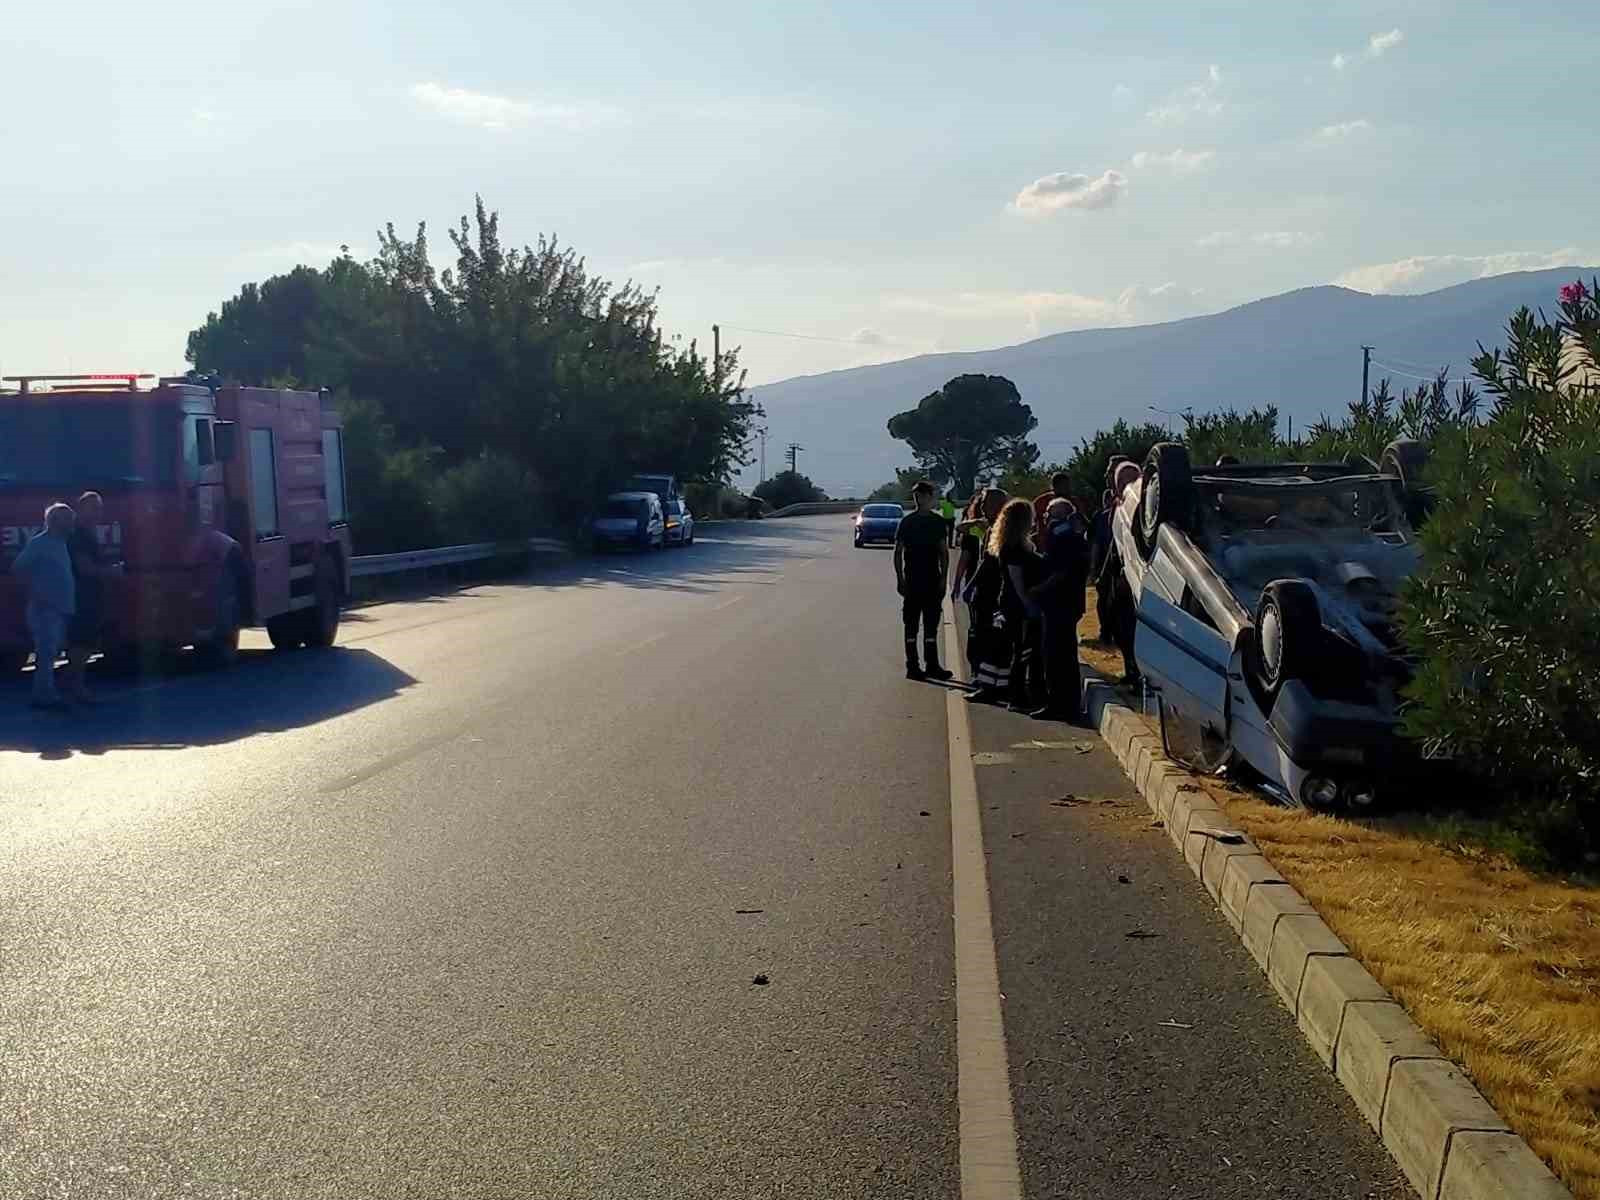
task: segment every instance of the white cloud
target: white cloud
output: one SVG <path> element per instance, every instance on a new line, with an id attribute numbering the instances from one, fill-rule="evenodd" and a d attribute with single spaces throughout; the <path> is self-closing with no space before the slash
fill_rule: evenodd
<path id="1" fill-rule="evenodd" d="M 1257 233 L 1251 236 L 1251 241 L 1258 245 L 1278 249 L 1284 249 L 1302 247 L 1312 244 L 1319 240 L 1319 234 L 1302 231 L 1271 231 Z"/>
<path id="2" fill-rule="evenodd" d="M 1212 248 L 1250 244 L 1273 249 L 1286 249 L 1307 246 L 1320 240 L 1320 234 L 1302 231 L 1267 231 L 1248 234 L 1235 231 L 1217 231 L 1197 239 L 1196 246 L 1202 248 Z"/>
<path id="3" fill-rule="evenodd" d="M 1355 134 L 1371 130 L 1371 123 L 1365 119 L 1354 119 L 1354 120 L 1322 126 L 1315 134 L 1316 138 L 1325 141 L 1334 141 L 1346 139 Z"/>
<path id="4" fill-rule="evenodd" d="M 1180 124 L 1194 117 L 1215 117 L 1225 110 L 1226 104 L 1216 95 L 1224 79 L 1219 67 L 1214 64 L 1208 68 L 1206 80 L 1183 89 L 1146 113 L 1147 119 L 1157 124 Z"/>
<path id="5" fill-rule="evenodd" d="M 1126 190 L 1126 178 L 1115 169 L 1109 169 L 1094 179 L 1084 174 L 1060 172 L 1045 176 L 1024 187 L 1011 204 L 1011 210 L 1024 215 L 1037 216 L 1065 209 L 1094 210 L 1107 208 L 1114 204 Z"/>
<path id="6" fill-rule="evenodd" d="M 1600 257 L 1572 246 L 1550 252 L 1526 251 L 1478 255 L 1423 255 L 1355 268 L 1340 275 L 1334 282 L 1339 285 L 1375 294 L 1411 294 L 1431 291 L 1476 279 L 1521 271 L 1532 271 L 1584 265 L 1586 260 Z"/>
<path id="7" fill-rule="evenodd" d="M 1136 169 L 1165 168 L 1179 174 L 1192 173 L 1210 164 L 1217 157 L 1214 150 L 1201 150 L 1191 151 L 1179 148 L 1165 154 L 1151 151 L 1138 151 L 1132 157 L 1132 164 Z"/>
<path id="8" fill-rule="evenodd" d="M 487 129 L 502 129 L 520 125 L 539 124 L 572 129 L 589 127 L 617 120 L 621 114 L 609 106 L 536 104 L 526 101 L 427 82 L 414 84 L 409 91 L 415 101 L 438 116 Z"/>
<path id="9" fill-rule="evenodd" d="M 1380 57 L 1388 51 L 1403 42 L 1404 34 L 1398 27 L 1385 32 L 1373 34 L 1370 38 L 1367 52 L 1369 57 L 1375 58 Z"/>
<path id="10" fill-rule="evenodd" d="M 1359 58 L 1363 60 L 1376 60 L 1404 41 L 1404 33 L 1398 27 L 1384 32 L 1375 33 L 1370 36 L 1365 50 L 1360 53 Z M 1343 52 L 1338 52 L 1332 58 L 1331 65 L 1334 70 L 1341 72 L 1358 60 Z"/>
<path id="11" fill-rule="evenodd" d="M 878 346 L 886 344 L 886 338 L 878 331 L 868 328 L 862 328 L 855 331 L 851 336 L 850 340 L 857 344 L 868 346 Z"/>
<path id="12" fill-rule="evenodd" d="M 1057 291 L 995 292 L 968 292 L 940 297 L 906 296 L 889 297 L 889 308 L 933 316 L 973 321 L 1021 318 L 1029 335 L 1075 328 L 1118 326 L 1170 319 L 1193 312 L 1200 292 L 1169 282 L 1152 287 L 1130 286 L 1111 299 Z"/>

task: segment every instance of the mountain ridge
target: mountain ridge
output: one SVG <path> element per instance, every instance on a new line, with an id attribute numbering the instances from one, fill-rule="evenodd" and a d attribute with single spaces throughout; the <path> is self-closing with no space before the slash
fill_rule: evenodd
<path id="1" fill-rule="evenodd" d="M 786 379 L 752 388 L 766 412 L 771 440 L 805 446 L 800 469 L 833 495 L 859 494 L 892 477 L 895 467 L 910 464 L 909 449 L 887 436 L 885 421 L 959 373 L 1003 374 L 1014 381 L 1040 421 L 1035 438 L 1046 461 L 1065 457 L 1078 440 L 1120 419 L 1161 421 L 1189 406 L 1199 411 L 1273 403 L 1297 425 L 1340 412 L 1360 393 L 1362 344 L 1375 345 L 1372 386 L 1387 374 L 1395 388 L 1412 387 L 1445 366 L 1453 379 L 1466 377 L 1479 344 L 1501 344 L 1506 320 L 1521 304 L 1553 311 L 1560 285 L 1599 272 L 1600 268 L 1576 266 L 1492 276 L 1420 294 L 1371 294 L 1332 284 L 1300 288 L 1211 313 L 1153 324 L 1066 331 L 994 349 L 944 352 Z M 753 466 L 742 475 L 747 486 L 757 478 Z"/>

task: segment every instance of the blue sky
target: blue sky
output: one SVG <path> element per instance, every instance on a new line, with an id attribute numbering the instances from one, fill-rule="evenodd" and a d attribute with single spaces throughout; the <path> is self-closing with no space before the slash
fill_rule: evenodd
<path id="1" fill-rule="evenodd" d="M 329 2 L 244 6 L 190 3 L 31 5 L 6 17 L 7 107 L 0 134 L 9 185 L 0 190 L 0 371 L 181 369 L 184 334 L 245 281 L 330 256 L 342 242 L 364 254 L 383 221 L 443 229 L 482 193 L 517 242 L 554 230 L 603 273 L 660 287 L 664 326 L 704 340 L 719 321 L 756 383 L 938 349 L 978 349 L 1062 330 L 1187 316 L 1305 285 L 1338 281 L 1370 291 L 1425 291 L 1489 272 L 1600 260 L 1600 128 L 1593 119 L 1592 52 L 1600 42 L 1600 5 L 1502 7 L 1476 0 L 1317 4 L 1166 0 L 1125 3 L 470 3 L 457 7 Z"/>

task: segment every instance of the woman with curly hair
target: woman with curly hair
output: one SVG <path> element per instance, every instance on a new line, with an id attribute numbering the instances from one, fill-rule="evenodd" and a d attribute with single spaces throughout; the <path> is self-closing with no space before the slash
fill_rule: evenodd
<path id="1" fill-rule="evenodd" d="M 1039 705 L 1042 676 L 1039 611 L 1030 594 L 1043 578 L 1043 561 L 1032 545 L 1030 534 L 1034 521 L 1033 507 L 1028 501 L 1018 499 L 1006 503 L 990 535 L 989 552 L 1004 570 L 999 613 L 1013 648 L 1009 684 L 1011 708 L 1032 713 Z"/>

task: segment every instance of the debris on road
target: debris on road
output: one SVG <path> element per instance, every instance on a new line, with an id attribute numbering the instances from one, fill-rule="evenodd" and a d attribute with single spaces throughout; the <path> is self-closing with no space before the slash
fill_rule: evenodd
<path id="1" fill-rule="evenodd" d="M 1140 928 L 1129 931 L 1125 934 L 1125 938 L 1142 940 L 1156 938 L 1160 936 L 1158 933 Z"/>
<path id="2" fill-rule="evenodd" d="M 1169 1019 L 1169 1020 L 1158 1022 L 1158 1026 L 1183 1030 L 1191 1030 L 1195 1027 L 1191 1024 L 1182 1023 Z"/>
<path id="3" fill-rule="evenodd" d="M 918 815 L 924 817 L 931 816 L 930 812 L 927 810 L 920 810 Z"/>
<path id="4" fill-rule="evenodd" d="M 1120 884 L 1131 884 L 1131 879 L 1125 874 L 1119 874 L 1116 881 Z"/>
<path id="5" fill-rule="evenodd" d="M 764 909 L 736 909 L 735 911 L 736 915 L 754 915 L 764 913 Z"/>
<path id="6" fill-rule="evenodd" d="M 752 981 L 753 985 L 758 986 L 765 986 L 769 985 L 770 981 L 769 977 L 765 974 L 757 974 Z"/>
<path id="7" fill-rule="evenodd" d="M 1050 802 L 1051 806 L 1056 807 L 1070 807 L 1083 802 L 1078 797 L 1073 794 L 1070 793 Z"/>

